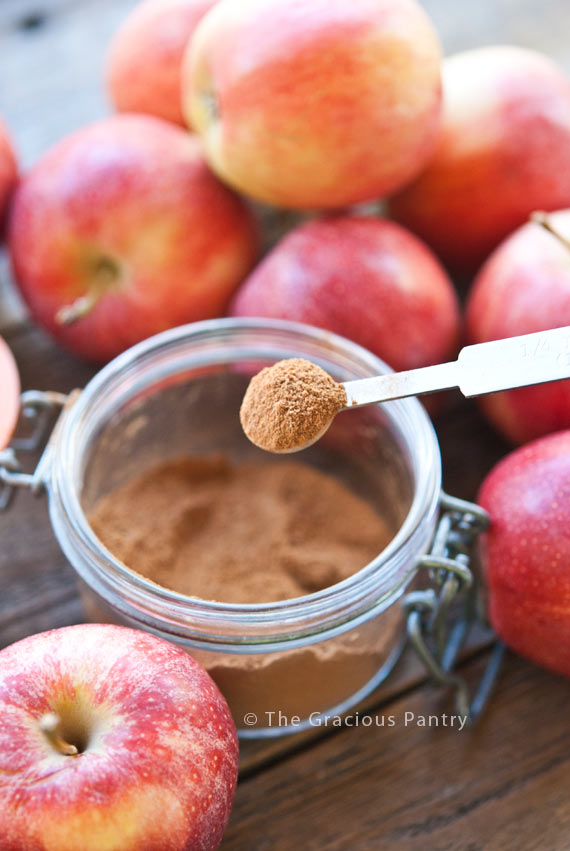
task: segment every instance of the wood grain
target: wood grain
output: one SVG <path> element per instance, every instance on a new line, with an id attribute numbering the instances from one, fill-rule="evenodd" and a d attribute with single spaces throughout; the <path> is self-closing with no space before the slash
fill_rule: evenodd
<path id="1" fill-rule="evenodd" d="M 490 709 L 476 730 L 459 732 L 458 727 L 417 727 L 417 717 L 432 715 L 440 720 L 448 709 L 438 691 L 427 685 L 384 706 L 371 716 L 373 721 L 395 717 L 394 727 L 355 727 L 338 732 L 240 784 L 230 826 L 221 847 L 226 851 L 369 851 L 551 851 L 566 851 L 570 846 L 570 809 L 566 795 L 570 778 L 570 739 L 567 728 L 570 683 L 513 658 L 509 661 Z M 477 661 L 466 668 L 469 676 L 479 675 L 483 661 Z M 406 712 L 415 714 L 415 720 L 405 727 Z"/>
<path id="2" fill-rule="evenodd" d="M 23 491 L 18 493 L 9 512 L 0 515 L 0 580 L 2 591 L 0 598 L 0 647 L 30 634 L 54 627 L 82 621 L 84 617 L 76 590 L 74 573 L 62 555 L 54 538 L 48 516 L 46 500 L 34 498 L 30 493 Z M 24 326 L 6 333 L 6 338 L 16 357 L 24 389 L 54 389 L 67 392 L 75 387 L 84 385 L 94 372 L 93 368 L 81 363 L 64 353 L 40 332 Z M 38 453 L 27 456 L 20 454 L 28 470 L 33 468 L 38 459 Z"/>

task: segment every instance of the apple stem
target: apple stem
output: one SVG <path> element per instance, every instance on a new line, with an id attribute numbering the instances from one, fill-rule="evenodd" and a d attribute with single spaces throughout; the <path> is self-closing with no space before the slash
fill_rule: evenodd
<path id="1" fill-rule="evenodd" d="M 553 225 L 547 213 L 542 211 L 538 211 L 531 214 L 531 221 L 537 223 L 554 236 L 570 251 L 570 240 L 563 236 Z"/>
<path id="2" fill-rule="evenodd" d="M 42 732 L 53 748 L 61 754 L 66 755 L 73 756 L 78 754 L 78 749 L 73 745 L 66 742 L 62 737 L 60 733 L 60 727 L 61 721 L 58 715 L 54 713 L 47 713 L 40 718 L 39 725 Z"/>
<path id="3" fill-rule="evenodd" d="M 55 320 L 58 324 L 69 325 L 85 317 L 91 312 L 98 302 L 102 293 L 94 289 L 89 291 L 86 295 L 82 296 L 70 305 L 63 306 L 56 314 Z"/>

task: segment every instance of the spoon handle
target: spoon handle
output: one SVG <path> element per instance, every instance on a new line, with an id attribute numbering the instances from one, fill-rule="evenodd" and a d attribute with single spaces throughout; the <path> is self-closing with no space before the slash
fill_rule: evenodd
<path id="1" fill-rule="evenodd" d="M 422 395 L 456 387 L 467 397 L 570 378 L 570 326 L 464 347 L 455 361 L 398 373 L 392 373 L 372 378 L 351 381 L 344 384 L 347 396 L 347 408 L 392 400 L 414 395 Z"/>

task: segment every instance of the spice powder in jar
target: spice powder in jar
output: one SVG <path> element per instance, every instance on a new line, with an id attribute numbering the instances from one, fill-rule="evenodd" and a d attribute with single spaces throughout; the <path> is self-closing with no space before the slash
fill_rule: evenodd
<path id="1" fill-rule="evenodd" d="M 89 515 L 91 526 L 104 545 L 126 566 L 152 582 L 182 594 L 216 602 L 257 604 L 292 599 L 324 589 L 356 573 L 386 547 L 393 533 L 372 505 L 331 475 L 298 461 L 279 459 L 234 463 L 222 454 L 180 458 L 150 468 L 101 498 Z M 215 679 L 227 699 L 239 728 L 245 715 L 257 715 L 259 727 L 266 726 L 270 712 L 303 718 L 337 706 L 372 680 L 391 651 L 402 619 L 394 606 L 382 614 L 382 628 L 374 619 L 325 641 L 290 650 L 258 654 L 237 654 L 196 649 L 191 651 Z M 306 361 L 293 358 L 255 376 L 242 405 L 241 417 L 265 443 L 281 446 L 306 442 L 307 436 L 321 430 L 346 403 L 344 388 L 324 372 Z M 89 611 L 94 619 L 110 620 L 108 613 Z"/>

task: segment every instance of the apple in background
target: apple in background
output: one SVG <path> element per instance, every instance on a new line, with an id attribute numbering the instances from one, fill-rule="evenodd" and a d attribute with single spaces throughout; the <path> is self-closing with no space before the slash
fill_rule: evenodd
<path id="1" fill-rule="evenodd" d="M 151 114 L 185 126 L 181 103 L 181 68 L 184 52 L 198 22 L 217 0 L 146 0 L 135 7 L 114 37 L 106 61 L 107 84 L 114 106 L 121 112 L 139 112 Z"/>
<path id="2" fill-rule="evenodd" d="M 18 420 L 20 408 L 20 381 L 17 366 L 11 351 L 5 342 L 0 336 L 0 453 L 9 444 Z"/>
<path id="3" fill-rule="evenodd" d="M 9 231 L 9 244 L 15 277 L 35 319 L 60 342 L 85 358 L 105 362 L 138 341 L 170 327 L 223 314 L 232 293 L 253 266 L 257 253 L 256 227 L 245 204 L 214 177 L 205 164 L 198 139 L 172 124 L 150 116 L 119 115 L 108 118 L 71 135 L 50 151 L 21 182 L 14 199 Z"/>
<path id="4" fill-rule="evenodd" d="M 235 726 L 225 700 L 206 671 L 181 648 L 143 632 L 110 625 L 78 625 L 35 635 L 0 651 L 0 834 L 3 848 L 12 851 L 146 851 L 209 851 L 218 847 L 229 817 L 237 779 L 238 749 Z"/>
<path id="5" fill-rule="evenodd" d="M 549 58 L 530 50 L 509 46 L 477 48 L 448 58 L 443 63 L 444 102 L 443 129 L 437 151 L 424 172 L 390 202 L 390 214 L 424 239 L 449 266 L 462 271 L 473 271 L 503 239 L 523 223 L 534 209 L 553 210 L 570 206 L 570 170 L 568 166 L 570 146 L 570 81 Z"/>
<path id="6" fill-rule="evenodd" d="M 17 181 L 18 175 L 17 161 L 14 152 L 12 142 L 4 125 L 0 120 L 0 235 L 2 235 L 9 202 Z"/>
<path id="7" fill-rule="evenodd" d="M 551 214 L 544 214 L 520 228 L 493 253 L 476 278 L 468 298 L 466 317 L 467 331 L 470 342 L 478 343 L 570 325 L 570 209 Z M 570 427 L 570 379 L 481 397 L 479 402 L 487 417 L 501 433 L 514 443 L 522 443 L 550 432 Z"/>
<path id="8" fill-rule="evenodd" d="M 457 299 L 449 278 L 430 250 L 417 238 L 398 225 L 387 220 L 368 217 L 337 216 L 311 221 L 292 231 L 271 251 L 239 289 L 231 303 L 230 312 L 234 316 L 269 317 L 300 321 L 335 332 L 353 340 L 376 354 L 396 370 L 404 370 L 444 361 L 455 355 L 459 340 L 460 319 Z"/>
<path id="9" fill-rule="evenodd" d="M 515 451 L 500 462 L 485 479 L 479 495 L 479 502 L 491 515 L 491 526 L 481 543 L 481 553 L 487 581 L 490 619 L 499 636 L 517 653 L 563 675 L 570 676 L 570 430 L 542 438 Z"/>
<path id="10" fill-rule="evenodd" d="M 188 123 L 202 136 L 208 160 L 220 177 L 249 196 L 279 206 L 309 209 L 345 206 L 391 193 L 418 174 L 432 154 L 439 130 L 441 102 L 440 46 L 432 24 L 415 0 L 351 0 L 345 3 L 317 0 L 222 0 L 201 21 L 189 46 L 183 69 L 183 104 Z"/>

